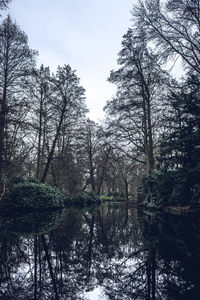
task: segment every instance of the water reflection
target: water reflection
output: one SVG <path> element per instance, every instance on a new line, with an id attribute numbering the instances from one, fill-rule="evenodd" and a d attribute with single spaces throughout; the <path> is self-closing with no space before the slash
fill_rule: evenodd
<path id="1" fill-rule="evenodd" d="M 43 216 L 41 230 L 33 225 L 31 234 L 27 230 L 22 230 L 21 220 L 8 224 L 7 220 L 1 219 L 0 242 L 0 299 L 76 299 L 90 299 L 95 300 L 95 294 L 100 293 L 104 295 L 101 299 L 146 299 L 174 299 L 178 300 L 191 299 L 200 299 L 200 280 L 199 276 L 200 264 L 200 218 L 196 216 L 188 217 L 178 216 L 148 215 L 122 204 L 103 206 L 99 209 L 87 210 L 82 211 L 71 209 L 66 210 L 62 216 L 60 224 L 56 221 L 53 227 L 49 221 L 51 231 L 47 232 Z M 18 224 L 17 231 L 14 230 L 13 224 Z M 49 220 L 59 220 L 57 219 L 49 216 Z"/>

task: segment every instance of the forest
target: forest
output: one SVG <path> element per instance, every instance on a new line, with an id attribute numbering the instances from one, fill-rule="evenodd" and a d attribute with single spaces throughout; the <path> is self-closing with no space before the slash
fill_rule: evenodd
<path id="1" fill-rule="evenodd" d="M 58 190 L 65 194 L 65 202 L 77 201 L 77 194 L 85 201 L 84 194 L 94 199 L 111 199 L 115 196 L 127 200 L 141 198 L 147 206 L 159 207 L 170 205 L 198 205 L 200 200 L 200 0 L 138 0 L 133 6 L 131 11 L 132 25 L 124 34 L 118 56 L 118 70 L 111 70 L 107 80 L 116 87 L 116 94 L 104 105 L 105 117 L 103 123 L 97 123 L 87 118 L 88 109 L 86 105 L 85 89 L 81 86 L 77 71 L 68 64 L 58 67 L 56 74 L 52 73 L 48 66 L 37 66 L 38 51 L 30 48 L 26 34 L 9 15 L 5 18 L 1 17 L 0 32 L 0 180 L 1 200 L 9 201 L 10 190 L 13 198 L 28 197 L 26 193 L 33 193 L 37 199 L 39 189 L 48 197 L 48 192 L 59 202 Z M 0 0 L 0 7 L 2 11 L 9 8 L 10 0 Z"/>

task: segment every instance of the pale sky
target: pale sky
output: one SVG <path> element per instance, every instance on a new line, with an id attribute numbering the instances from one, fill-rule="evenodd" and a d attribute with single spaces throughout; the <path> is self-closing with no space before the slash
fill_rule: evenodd
<path id="1" fill-rule="evenodd" d="M 103 113 L 102 109 L 107 100 L 111 99 L 115 92 L 115 87 L 106 81 L 111 69 L 117 68 L 117 55 L 121 48 L 122 37 L 131 25 L 131 11 L 134 0 L 13 0 L 8 11 L 20 27 L 25 31 L 29 38 L 29 44 L 31 48 L 39 51 L 38 66 L 42 63 L 46 66 L 49 66 L 52 72 L 56 71 L 58 65 L 70 64 L 71 68 L 77 70 L 77 74 L 81 79 L 81 83 L 86 90 L 87 105 L 90 110 L 89 117 L 96 121 L 103 118 Z"/>

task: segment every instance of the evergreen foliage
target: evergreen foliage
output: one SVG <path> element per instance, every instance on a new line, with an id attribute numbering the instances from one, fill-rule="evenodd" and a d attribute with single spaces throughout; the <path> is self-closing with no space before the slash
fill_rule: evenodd
<path id="1" fill-rule="evenodd" d="M 147 206 L 151 207 L 156 207 L 158 208 L 169 205 L 195 205 L 200 203 L 200 186 L 199 181 L 200 175 L 200 171 L 198 167 L 192 169 L 187 169 L 169 170 L 155 171 L 143 177 L 143 191 L 145 195 L 145 201 Z"/>
<path id="2" fill-rule="evenodd" d="M 20 178 L 16 178 L 11 180 L 8 184 L 8 189 L 5 194 L 2 200 L 1 205 L 9 208 L 24 209 L 43 209 L 60 208 L 64 206 L 63 202 L 64 196 L 57 188 L 50 186 L 46 184 L 42 184 L 31 178 L 31 179 L 24 180 Z"/>
<path id="3" fill-rule="evenodd" d="M 170 168 L 194 168 L 199 165 L 200 167 L 200 105 L 199 101 L 200 93 L 200 80 L 199 76 L 191 75 L 179 88 L 178 86 L 178 91 L 172 91 L 168 97 L 169 114 L 166 119 L 168 131 L 163 137 L 161 144 L 161 155 L 160 160 L 163 166 Z"/>

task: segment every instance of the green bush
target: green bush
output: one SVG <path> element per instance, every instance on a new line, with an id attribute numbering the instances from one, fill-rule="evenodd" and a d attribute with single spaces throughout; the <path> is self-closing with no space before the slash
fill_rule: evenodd
<path id="1" fill-rule="evenodd" d="M 111 196 L 103 194 L 104 195 L 100 195 L 99 197 L 101 201 L 112 201 L 113 200 L 113 196 Z"/>
<path id="2" fill-rule="evenodd" d="M 14 185 L 21 183 L 24 183 L 25 181 L 26 180 L 22 177 L 14 177 L 12 178 L 8 180 L 7 179 L 6 186 L 8 189 L 12 189 Z"/>
<path id="3" fill-rule="evenodd" d="M 78 205 L 82 206 L 95 204 L 100 202 L 100 200 L 97 196 L 93 191 L 87 192 L 83 191 L 85 192 L 80 192 L 73 195 L 69 195 L 65 197 L 64 202 L 65 206 L 74 205 Z"/>
<path id="4" fill-rule="evenodd" d="M 121 192 L 119 191 L 115 191 L 111 192 L 111 191 L 107 193 L 108 196 L 111 197 L 109 196 L 118 197 L 122 197 L 125 195 Z"/>
<path id="5" fill-rule="evenodd" d="M 63 194 L 56 188 L 48 185 L 39 183 L 37 180 L 29 179 L 25 180 L 21 179 L 12 179 L 8 184 L 8 189 L 5 194 L 2 200 L 2 204 L 8 206 L 19 208 L 32 208 L 36 209 L 45 208 L 58 208 L 64 206 L 63 202 L 64 198 Z"/>
<path id="6" fill-rule="evenodd" d="M 122 193 L 118 191 L 115 191 L 113 194 L 114 197 L 122 197 Z"/>
<path id="7" fill-rule="evenodd" d="M 110 192 L 107 193 L 109 194 L 107 194 L 109 197 L 114 195 L 113 194 L 110 190 Z"/>
<path id="8" fill-rule="evenodd" d="M 146 204 L 153 205 L 159 207 L 169 202 L 170 200 L 170 196 L 173 190 L 174 186 L 175 175 L 174 171 L 155 171 L 150 174 L 145 175 L 143 178 L 143 184 L 144 200 Z"/>
<path id="9" fill-rule="evenodd" d="M 171 200 L 172 202 L 180 204 L 192 204 L 197 203 L 200 199 L 200 192 L 198 187 L 200 183 L 200 170 L 198 166 L 196 168 L 190 169 L 181 169 L 175 172 L 177 174 L 173 192 L 172 191 Z"/>
<path id="10" fill-rule="evenodd" d="M 199 181 L 200 175 L 200 171 L 198 167 L 194 169 L 181 169 L 168 171 L 164 170 L 160 171 L 155 171 L 150 174 L 144 176 L 143 181 L 143 189 L 145 197 L 145 201 L 147 205 L 152 205 L 159 207 L 165 205 L 185 205 L 192 204 L 196 203 L 200 201 L 200 185 Z"/>

